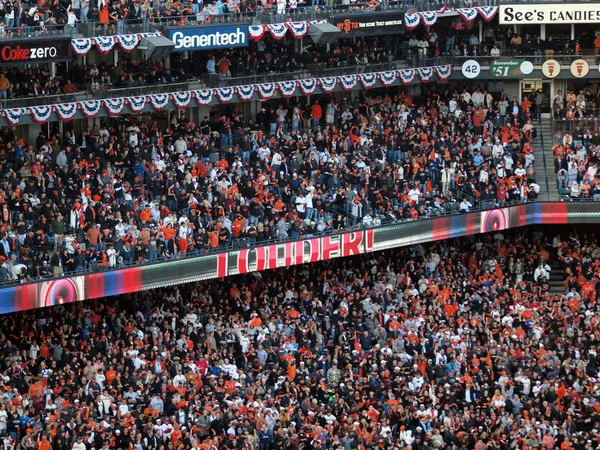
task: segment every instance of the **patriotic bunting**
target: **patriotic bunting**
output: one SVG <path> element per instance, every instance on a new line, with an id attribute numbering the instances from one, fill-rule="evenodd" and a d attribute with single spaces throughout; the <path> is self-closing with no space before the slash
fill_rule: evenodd
<path id="1" fill-rule="evenodd" d="M 401 80 L 404 85 L 407 85 L 413 82 L 415 75 L 415 69 L 404 69 L 399 71 L 399 75 Z"/>
<path id="2" fill-rule="evenodd" d="M 125 105 L 125 98 L 114 98 L 112 99 L 107 99 L 103 100 L 105 108 L 110 116 L 116 116 L 120 115 Z"/>
<path id="3" fill-rule="evenodd" d="M 309 26 L 307 22 L 286 22 L 285 24 L 288 29 L 294 38 L 298 39 L 303 37 L 307 34 Z"/>
<path id="4" fill-rule="evenodd" d="M 351 90 L 355 87 L 357 83 L 357 79 L 356 75 L 347 75 L 345 76 L 340 76 L 339 79 L 343 89 L 346 91 L 350 91 Z"/>
<path id="5" fill-rule="evenodd" d="M 13 109 L 8 109 L 4 110 L 4 114 L 7 119 L 8 123 L 12 126 L 13 126 L 17 125 L 22 115 L 25 114 L 26 110 L 25 108 L 11 108 Z"/>
<path id="6" fill-rule="evenodd" d="M 97 116 L 102 106 L 102 102 L 98 100 L 91 101 L 84 101 L 79 103 L 78 106 L 86 118 L 93 118 Z M 142 110 L 135 111 L 134 112 L 138 112 Z"/>
<path id="7" fill-rule="evenodd" d="M 304 80 L 299 80 L 299 82 L 300 88 L 303 94 L 308 96 L 313 94 L 315 92 L 317 85 L 317 79 L 302 79 Z"/>
<path id="8" fill-rule="evenodd" d="M 408 30 L 412 30 L 416 28 L 420 24 L 421 18 L 419 14 L 415 13 L 413 14 L 405 14 L 405 28 Z"/>
<path id="9" fill-rule="evenodd" d="M 283 82 L 278 82 L 277 84 L 279 89 L 281 93 L 284 98 L 289 98 L 293 96 L 295 94 L 296 90 L 296 81 L 285 81 Z"/>
<path id="10" fill-rule="evenodd" d="M 422 82 L 425 83 L 429 82 L 430 79 L 434 72 L 434 69 L 431 67 L 424 67 L 422 68 L 418 68 L 418 70 L 419 76 Z"/>
<path id="11" fill-rule="evenodd" d="M 64 103 L 62 104 L 56 104 L 55 109 L 60 120 L 65 121 L 70 121 L 75 115 L 77 111 L 77 103 Z"/>
<path id="12" fill-rule="evenodd" d="M 437 66 L 436 65 L 435 70 L 440 80 L 447 80 L 450 76 L 452 72 L 452 66 L 450 65 L 444 65 L 442 66 Z"/>
<path id="13" fill-rule="evenodd" d="M 184 92 L 175 92 L 171 94 L 171 96 L 175 105 L 176 106 L 181 109 L 186 108 L 190 103 L 192 99 L 192 93 L 188 91 Z"/>
<path id="14" fill-rule="evenodd" d="M 236 88 L 240 99 L 241 100 L 245 102 L 251 100 L 254 94 L 255 90 L 255 86 L 253 85 L 246 85 L 244 86 L 239 86 Z"/>
<path id="15" fill-rule="evenodd" d="M 141 112 L 145 108 L 147 100 L 147 96 L 141 96 L 137 97 L 128 97 L 127 100 L 129 104 L 131 111 L 137 113 Z"/>
<path id="16" fill-rule="evenodd" d="M 235 91 L 234 88 L 230 87 L 225 87 L 227 88 L 218 88 L 216 89 L 217 93 L 217 95 L 221 103 L 229 103 L 232 99 Z"/>
<path id="17" fill-rule="evenodd" d="M 437 12 L 433 11 L 428 11 L 430 12 L 422 12 L 418 13 L 423 23 L 426 27 L 430 27 L 434 25 L 437 22 L 438 16 Z"/>
<path id="18" fill-rule="evenodd" d="M 148 101 L 154 110 L 162 110 L 166 108 L 171 97 L 175 106 L 179 108 L 188 107 L 194 96 L 200 106 L 207 106 L 212 103 L 216 94 L 220 103 L 229 103 L 237 92 L 240 101 L 250 101 L 257 91 L 262 99 L 269 99 L 275 96 L 277 88 L 285 99 L 294 96 L 298 87 L 304 96 L 309 96 L 315 92 L 319 84 L 325 94 L 333 92 L 339 82 L 344 91 L 350 91 L 356 88 L 359 80 L 364 89 L 372 89 L 379 78 L 383 86 L 391 86 L 399 78 L 404 85 L 412 83 L 417 73 L 421 82 L 427 83 L 435 73 L 439 80 L 447 80 L 452 73 L 452 65 L 439 66 L 361 74 L 287 81 L 211 89 L 198 90 L 190 92 L 176 92 L 168 94 L 156 94 L 144 96 L 78 102 L 58 104 L 51 106 L 37 106 L 25 108 L 6 109 L 3 113 L 10 125 L 17 125 L 23 114 L 30 113 L 34 121 L 39 124 L 45 123 L 50 119 L 52 111 L 56 111 L 59 119 L 66 121 L 73 119 L 79 108 L 85 117 L 90 118 L 96 117 L 103 105 L 108 115 L 115 116 L 121 114 L 126 104 L 129 104 L 131 112 L 138 113 L 143 111 Z"/>
<path id="19" fill-rule="evenodd" d="M 322 90 L 326 93 L 330 93 L 335 89 L 337 82 L 335 81 L 337 81 L 335 77 L 323 77 L 325 78 L 320 78 L 319 81 L 322 87 Z"/>
<path id="20" fill-rule="evenodd" d="M 266 28 L 264 25 L 252 25 L 250 26 L 249 27 L 249 35 L 251 39 L 257 42 L 258 41 L 264 36 Z"/>
<path id="21" fill-rule="evenodd" d="M 137 35 L 120 35 L 115 37 L 117 41 L 118 41 L 122 49 L 126 52 L 132 52 L 136 48 L 139 43 L 140 39 Z"/>
<path id="22" fill-rule="evenodd" d="M 41 124 L 46 123 L 49 119 L 51 115 L 52 111 L 52 106 L 35 106 L 27 108 L 31 114 L 33 119 L 37 124 Z"/>
<path id="23" fill-rule="evenodd" d="M 266 26 L 270 33 L 273 38 L 277 40 L 283 39 L 288 29 L 283 23 L 279 23 L 277 24 L 269 24 Z"/>
<path id="24" fill-rule="evenodd" d="M 273 83 L 262 83 L 264 84 L 260 84 L 256 85 L 257 88 L 261 99 L 268 99 L 272 98 L 275 93 L 275 84 Z"/>
<path id="25" fill-rule="evenodd" d="M 167 94 L 154 94 L 148 96 L 148 99 L 155 110 L 160 110 L 164 109 L 168 105 L 169 97 Z"/>
<path id="26" fill-rule="evenodd" d="M 83 56 L 87 54 L 91 49 L 93 44 L 92 39 L 73 39 L 71 42 L 72 48 L 75 54 L 79 56 Z"/>
<path id="27" fill-rule="evenodd" d="M 91 38 L 95 43 L 99 52 L 103 54 L 108 54 L 113 48 L 115 44 L 115 40 L 113 36 L 98 36 L 100 37 Z"/>
<path id="28" fill-rule="evenodd" d="M 361 74 L 360 73 L 359 78 L 364 89 L 371 89 L 375 84 L 377 80 L 377 77 L 375 73 L 368 73 L 366 74 Z"/>
<path id="29" fill-rule="evenodd" d="M 117 41 L 125 52 L 132 52 L 139 44 L 142 39 L 148 37 L 158 37 L 163 35 L 159 32 L 154 32 L 152 33 L 140 33 L 129 35 L 120 35 L 108 37 L 92 38 L 86 38 L 74 39 L 71 41 L 71 45 L 75 53 L 79 56 L 84 56 L 91 51 L 92 46 L 96 45 L 99 51 L 105 53 L 109 52 Z"/>
<path id="30" fill-rule="evenodd" d="M 383 85 L 387 87 L 391 86 L 396 80 L 396 71 L 388 71 L 384 72 L 379 72 L 379 77 L 382 82 Z"/>
<path id="31" fill-rule="evenodd" d="M 463 19 L 465 22 L 470 23 L 474 21 L 478 14 L 478 11 L 474 8 L 460 8 L 456 9 L 456 11 Z"/>
<path id="32" fill-rule="evenodd" d="M 475 8 L 480 15 L 485 21 L 485 22 L 489 22 L 497 15 L 499 7 L 495 6 L 483 6 L 481 7 L 475 7 Z"/>
<path id="33" fill-rule="evenodd" d="M 208 90 L 198 90 L 194 91 L 194 95 L 196 98 L 198 104 L 202 106 L 204 106 L 208 105 L 212 102 L 213 96 L 213 92 L 215 92 L 211 89 L 206 89 Z"/>

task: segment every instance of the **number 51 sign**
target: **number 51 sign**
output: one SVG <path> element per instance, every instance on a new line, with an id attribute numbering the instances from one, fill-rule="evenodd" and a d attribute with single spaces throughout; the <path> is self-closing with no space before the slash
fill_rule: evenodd
<path id="1" fill-rule="evenodd" d="M 533 64 L 529 61 L 523 60 L 495 60 L 490 63 L 490 75 L 494 77 L 505 78 L 522 78 L 532 73 L 534 68 Z"/>

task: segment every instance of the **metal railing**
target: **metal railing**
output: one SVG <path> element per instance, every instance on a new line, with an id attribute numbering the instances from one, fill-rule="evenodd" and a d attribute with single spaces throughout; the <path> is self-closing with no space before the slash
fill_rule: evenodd
<path id="1" fill-rule="evenodd" d="M 384 14 L 390 10 L 396 10 L 435 11 L 444 6 L 457 8 L 462 7 L 479 6 L 479 2 L 475 2 L 468 0 L 437 1 L 421 0 L 387 0 L 380 3 L 375 9 L 364 0 L 359 1 L 351 0 L 349 5 L 343 5 L 341 0 L 334 0 L 330 5 L 328 0 L 318 0 L 313 7 L 313 0 L 306 0 L 295 9 L 287 8 L 283 14 L 278 13 L 276 7 L 246 12 L 217 12 L 212 5 L 206 7 L 196 15 L 191 14 L 183 16 L 172 15 L 154 16 L 143 18 L 129 19 L 107 24 L 101 24 L 97 21 L 83 19 L 74 27 L 68 27 L 65 23 L 55 24 L 46 24 L 42 27 L 17 26 L 9 28 L 4 28 L 0 36 L 0 40 L 6 39 L 53 35 L 66 35 L 78 38 L 85 38 L 110 35 L 139 33 L 156 31 L 172 26 L 187 26 L 210 25 L 239 23 L 256 24 L 268 24 L 295 21 L 318 20 L 341 14 L 362 13 L 373 13 Z M 483 0 L 481 4 L 492 5 L 496 4 L 497 0 Z M 65 20 L 62 14 L 60 20 Z"/>
<path id="2" fill-rule="evenodd" d="M 248 238 L 231 239 L 228 243 L 215 248 L 207 248 L 188 253 L 166 258 L 159 256 L 156 262 L 133 260 L 131 264 L 111 268 L 98 266 L 98 262 L 90 261 L 83 270 L 65 271 L 63 277 L 75 276 L 101 272 L 107 272 L 125 269 L 131 267 L 149 266 L 172 261 L 179 261 L 217 254 L 245 248 L 304 239 L 311 236 L 320 237 L 349 231 L 365 229 L 376 229 L 399 224 L 414 222 L 416 219 L 400 219 L 390 215 L 380 215 L 373 211 L 371 215 L 382 223 L 378 226 L 364 226 L 362 218 L 358 218 L 351 213 L 336 207 L 331 210 L 332 220 L 336 219 L 334 215 L 342 215 L 346 226 L 341 229 L 318 232 L 305 233 L 296 237 L 291 237 L 284 239 L 277 239 L 257 240 L 253 243 L 249 242 Z M 480 202 L 473 200 L 471 208 L 467 211 L 459 211 L 459 198 L 455 197 L 455 202 L 446 202 L 445 206 L 437 207 L 433 206 L 434 193 L 430 193 L 424 200 L 424 214 L 416 220 L 428 220 L 467 213 L 474 213 L 504 207 L 527 203 L 520 200 L 499 204 L 493 201 L 487 202 Z M 52 275 L 40 277 L 31 277 L 27 280 L 23 280 L 0 283 L 0 287 L 14 286 L 18 284 L 55 279 Z M 51 252 L 53 248 L 49 248 L 44 252 Z M 459 189 L 453 189 L 458 193 Z"/>

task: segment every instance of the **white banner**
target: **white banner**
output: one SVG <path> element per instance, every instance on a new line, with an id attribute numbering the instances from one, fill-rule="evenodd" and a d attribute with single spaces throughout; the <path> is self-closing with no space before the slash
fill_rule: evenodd
<path id="1" fill-rule="evenodd" d="M 562 2 L 550 4 L 531 3 L 523 4 L 505 4 L 499 6 L 499 24 L 504 25 L 523 24 L 527 25 L 534 24 L 560 24 L 583 23 L 595 23 L 600 22 L 600 3 L 569 3 Z"/>

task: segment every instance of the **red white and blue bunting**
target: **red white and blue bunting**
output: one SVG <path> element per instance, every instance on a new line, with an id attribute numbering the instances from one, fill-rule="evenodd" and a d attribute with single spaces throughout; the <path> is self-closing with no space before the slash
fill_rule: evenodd
<path id="1" fill-rule="evenodd" d="M 14 126 L 18 124 L 21 117 L 21 116 L 25 114 L 26 110 L 25 108 L 11 108 L 13 109 L 8 109 L 4 110 L 4 115 L 7 119 L 8 123 L 12 126 Z"/>
<path id="2" fill-rule="evenodd" d="M 230 103 L 234 98 L 237 93 L 237 101 L 250 101 L 257 91 L 262 99 L 274 98 L 278 89 L 282 97 L 288 98 L 297 94 L 298 86 L 303 95 L 308 96 L 314 93 L 320 84 L 323 93 L 332 93 L 339 82 L 343 90 L 350 91 L 356 88 L 359 80 L 364 89 L 372 89 L 379 79 L 383 86 L 391 86 L 398 79 L 405 85 L 412 83 L 417 73 L 421 82 L 427 83 L 435 73 L 439 80 L 447 80 L 452 73 L 452 65 L 428 67 L 354 75 L 296 80 L 221 88 L 148 95 L 144 96 L 98 100 L 42 106 L 4 110 L 3 114 L 11 126 L 16 125 L 24 114 L 31 114 L 33 120 L 40 124 L 49 121 L 52 111 L 56 111 L 60 120 L 72 120 L 80 108 L 86 118 L 95 118 L 103 107 L 110 116 L 120 115 L 127 103 L 132 113 L 141 113 L 149 102 L 153 109 L 158 111 L 166 108 L 171 98 L 176 108 L 188 108 L 194 96 L 199 106 L 212 105 L 215 95 L 220 103 Z"/>
<path id="3" fill-rule="evenodd" d="M 139 43 L 141 39 L 136 35 L 119 35 L 115 37 L 117 41 L 125 52 L 132 52 L 136 48 Z"/>
<path id="4" fill-rule="evenodd" d="M 285 81 L 281 82 L 278 82 L 277 85 L 281 93 L 284 98 L 289 98 L 293 96 L 295 94 L 296 90 L 296 85 L 297 87 L 296 81 Z"/>
<path id="5" fill-rule="evenodd" d="M 274 83 L 264 83 L 262 84 L 258 84 L 257 87 L 261 99 L 269 99 L 273 97 L 276 91 L 276 87 Z"/>
<path id="6" fill-rule="evenodd" d="M 499 9 L 497 6 L 483 6 L 481 7 L 477 7 L 475 8 L 480 15 L 486 22 L 490 22 L 497 14 Z"/>
<path id="7" fill-rule="evenodd" d="M 432 67 L 421 67 L 423 68 L 418 68 L 418 73 L 422 83 L 425 83 L 429 82 L 434 72 L 434 68 Z"/>
<path id="8" fill-rule="evenodd" d="M 180 108 L 181 109 L 187 108 L 190 103 L 192 99 L 192 93 L 189 91 L 186 91 L 182 92 L 175 92 L 171 94 L 171 96 L 176 107 Z"/>
<path id="9" fill-rule="evenodd" d="M 319 79 L 323 92 L 327 93 L 331 93 L 335 88 L 337 83 L 337 81 L 335 77 L 325 77 Z"/>
<path id="10" fill-rule="evenodd" d="M 104 54 L 109 53 L 117 42 L 125 52 L 131 52 L 137 47 L 142 39 L 146 37 L 158 37 L 163 35 L 159 32 L 154 32 L 152 33 L 140 33 L 127 35 L 107 36 L 92 38 L 84 38 L 74 39 L 71 41 L 71 45 L 75 54 L 79 56 L 85 56 L 92 48 L 95 45 L 100 52 Z"/>
<path id="11" fill-rule="evenodd" d="M 240 99 L 241 100 L 245 102 L 251 100 L 254 94 L 255 90 L 255 86 L 253 85 L 245 85 L 243 86 L 239 86 L 236 88 Z"/>
<path id="12" fill-rule="evenodd" d="M 113 48 L 115 44 L 115 38 L 112 36 L 101 36 L 97 37 L 91 38 L 96 45 L 98 51 L 102 54 L 108 54 Z"/>
<path id="13" fill-rule="evenodd" d="M 87 101 L 79 102 L 78 106 L 86 118 L 93 118 L 97 116 L 100 110 L 102 105 L 103 105 L 101 101 L 97 100 L 93 100 L 91 101 Z M 141 108 L 139 111 L 133 111 L 136 112 L 140 112 Z"/>
<path id="14" fill-rule="evenodd" d="M 130 110 L 136 113 L 142 112 L 145 107 L 147 102 L 147 97 L 145 96 L 137 96 L 135 97 L 128 97 L 127 100 L 128 101 Z"/>
<path id="15" fill-rule="evenodd" d="M 405 28 L 410 31 L 410 30 L 417 28 L 421 21 L 421 17 L 418 13 L 410 14 L 406 13 L 408 14 L 405 14 Z"/>
<path id="16" fill-rule="evenodd" d="M 49 119 L 51 115 L 52 111 L 52 106 L 34 106 L 28 108 L 29 112 L 30 112 L 33 119 L 37 124 L 42 124 L 46 123 Z"/>
<path id="17" fill-rule="evenodd" d="M 107 99 L 103 100 L 105 108 L 110 116 L 116 116 L 120 115 L 124 108 L 125 104 L 125 98 L 115 98 L 111 99 Z"/>
<path id="18" fill-rule="evenodd" d="M 404 85 L 407 85 L 413 82 L 415 75 L 415 69 L 404 69 L 399 71 L 399 75 L 401 80 Z"/>
<path id="19" fill-rule="evenodd" d="M 381 72 L 379 73 L 379 77 L 383 85 L 387 87 L 391 86 L 396 80 L 396 71 L 384 71 L 386 72 Z"/>
<path id="20" fill-rule="evenodd" d="M 249 37 L 253 40 L 257 42 L 258 41 L 264 36 L 266 29 L 264 25 L 250 25 L 249 28 L 248 33 L 249 31 Z"/>
<path id="21" fill-rule="evenodd" d="M 197 102 L 200 106 L 204 106 L 208 105 L 212 102 L 213 98 L 213 93 L 215 92 L 211 89 L 206 89 L 202 90 L 198 90 L 194 91 L 194 95 L 196 98 Z"/>
<path id="22" fill-rule="evenodd" d="M 263 38 L 268 30 L 273 38 L 278 40 L 284 38 L 288 31 L 289 31 L 293 38 L 298 39 L 303 38 L 308 32 L 310 25 L 313 24 L 326 23 L 328 20 L 316 20 L 312 21 L 301 21 L 278 23 L 266 25 L 250 25 L 248 31 L 250 38 L 256 42 Z"/>
<path id="23" fill-rule="evenodd" d="M 437 12 L 433 11 L 428 11 L 426 12 L 422 12 L 418 13 L 425 27 L 430 27 L 432 26 L 437 22 L 438 16 Z"/>
<path id="24" fill-rule="evenodd" d="M 148 99 L 155 110 L 163 110 L 168 104 L 169 98 L 168 94 L 155 94 L 148 96 Z"/>
<path id="25" fill-rule="evenodd" d="M 298 39 L 304 37 L 308 32 L 309 26 L 308 22 L 303 21 L 299 22 L 286 22 L 285 24 L 288 29 L 294 38 Z"/>
<path id="26" fill-rule="evenodd" d="M 220 102 L 225 104 L 230 102 L 232 99 L 235 92 L 234 88 L 230 87 L 227 87 L 223 88 L 218 88 L 216 89 L 217 95 L 220 101 Z"/>
<path id="27" fill-rule="evenodd" d="M 339 76 L 338 79 L 342 86 L 342 89 L 346 91 L 350 91 L 355 87 L 357 83 L 357 79 L 356 75 L 345 75 L 343 76 Z"/>
<path id="28" fill-rule="evenodd" d="M 469 23 L 473 22 L 476 18 L 478 14 L 478 11 L 474 8 L 459 8 L 455 10 L 462 18 L 465 22 Z"/>
<path id="29" fill-rule="evenodd" d="M 368 73 L 366 74 L 361 74 L 360 73 L 359 78 L 364 89 L 371 89 L 376 83 L 377 79 L 377 75 L 374 73 Z"/>
<path id="30" fill-rule="evenodd" d="M 318 83 L 317 79 L 302 79 L 300 80 L 299 81 L 299 85 L 301 90 L 303 94 L 308 96 L 313 94 L 315 91 L 317 87 Z"/>
<path id="31" fill-rule="evenodd" d="M 93 44 L 92 39 L 85 38 L 87 39 L 73 39 L 71 43 L 74 53 L 79 56 L 83 56 L 87 54 L 91 49 Z"/>
<path id="32" fill-rule="evenodd" d="M 435 70 L 438 76 L 439 80 L 443 80 L 443 81 L 447 80 L 450 76 L 452 72 L 452 66 L 450 65 L 444 65 L 440 66 L 435 66 Z"/>
<path id="33" fill-rule="evenodd" d="M 279 40 L 284 38 L 286 34 L 288 29 L 285 25 L 284 23 L 278 23 L 276 24 L 268 24 L 267 27 L 271 35 L 274 39 Z"/>
<path id="34" fill-rule="evenodd" d="M 427 11 L 415 13 L 409 13 L 405 14 L 405 28 L 410 31 L 416 28 L 422 23 L 427 27 L 431 27 L 437 22 L 439 15 L 449 13 L 456 12 L 465 22 L 470 23 L 474 21 L 479 14 L 486 22 L 489 22 L 497 15 L 499 7 L 495 6 L 481 6 L 483 7 L 465 8 L 454 9 L 449 7 L 443 7 L 442 9 L 435 11 Z"/>
<path id="35" fill-rule="evenodd" d="M 78 108 L 78 103 L 64 103 L 62 104 L 56 104 L 55 109 L 57 113 L 59 119 L 63 121 L 71 121 L 77 112 Z"/>

